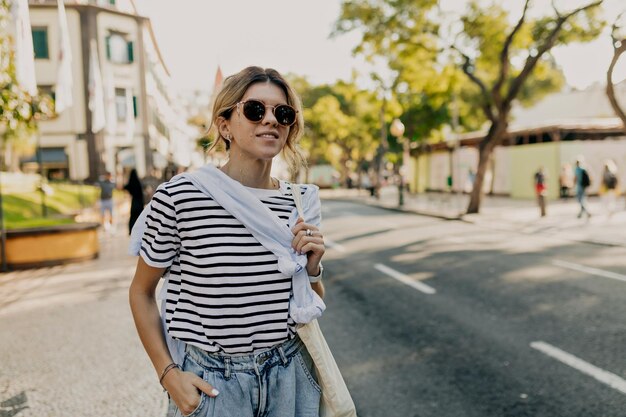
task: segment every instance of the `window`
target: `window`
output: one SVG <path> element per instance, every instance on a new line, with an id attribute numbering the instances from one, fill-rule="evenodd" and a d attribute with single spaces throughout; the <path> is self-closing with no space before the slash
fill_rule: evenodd
<path id="1" fill-rule="evenodd" d="M 123 34 L 113 33 L 106 37 L 106 49 L 107 57 L 111 62 L 123 64 L 128 63 L 132 63 L 134 60 L 133 42 L 127 40 Z"/>
<path id="2" fill-rule="evenodd" d="M 130 102 L 129 98 L 127 98 L 127 90 L 122 88 L 115 88 L 115 100 L 117 120 L 123 122 L 127 120 L 129 114 L 129 110 L 128 106 Z M 138 105 L 137 96 L 132 96 L 132 104 L 133 118 L 137 119 L 138 113 Z"/>
<path id="3" fill-rule="evenodd" d="M 48 35 L 46 27 L 32 27 L 32 34 L 34 51 L 36 59 L 49 59 L 48 40 Z"/>
<path id="4" fill-rule="evenodd" d="M 127 106 L 126 89 L 115 88 L 115 100 L 117 119 L 119 121 L 126 121 L 127 115 Z"/>

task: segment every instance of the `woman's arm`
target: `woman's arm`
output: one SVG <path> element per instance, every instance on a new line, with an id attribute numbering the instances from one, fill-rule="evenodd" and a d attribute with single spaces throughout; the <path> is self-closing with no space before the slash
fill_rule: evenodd
<path id="1" fill-rule="evenodd" d="M 132 313 L 138 333 L 145 350 L 150 358 L 158 375 L 172 360 L 163 335 L 161 321 L 155 295 L 155 291 L 159 280 L 165 272 L 165 268 L 157 268 L 147 265 L 143 259 L 139 257 L 135 274 L 129 289 L 129 300 Z"/>
<path id="2" fill-rule="evenodd" d="M 166 367 L 173 362 L 163 334 L 161 320 L 155 296 L 156 287 L 166 268 L 157 268 L 149 266 L 140 256 L 139 258 L 135 274 L 129 290 L 129 302 L 137 330 L 142 343 L 152 363 L 159 378 Z M 190 414 L 196 407 L 200 400 L 198 389 L 213 397 L 217 395 L 217 391 L 210 385 L 192 373 L 180 371 L 177 367 L 168 372 L 161 382 L 183 414 Z"/>
<path id="3" fill-rule="evenodd" d="M 322 298 L 324 298 L 325 293 L 325 289 L 323 284 L 322 281 L 319 281 L 315 283 L 311 283 L 311 286 L 314 291 Z"/>

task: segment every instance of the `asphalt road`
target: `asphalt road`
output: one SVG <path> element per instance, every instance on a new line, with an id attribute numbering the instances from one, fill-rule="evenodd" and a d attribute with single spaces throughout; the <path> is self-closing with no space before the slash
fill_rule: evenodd
<path id="1" fill-rule="evenodd" d="M 458 222 L 407 215 L 344 202 L 325 202 L 324 228 L 331 245 L 325 260 L 328 310 L 321 323 L 350 388 L 361 417 L 464 416 L 626 417 L 626 249 L 575 243 L 553 237 L 520 235 Z M 415 288 L 415 282 L 426 284 L 428 288 Z"/>

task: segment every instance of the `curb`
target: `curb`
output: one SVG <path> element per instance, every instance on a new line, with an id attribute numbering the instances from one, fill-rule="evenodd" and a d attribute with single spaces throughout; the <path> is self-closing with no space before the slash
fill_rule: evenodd
<path id="1" fill-rule="evenodd" d="M 430 212 L 384 205 L 373 201 L 368 201 L 363 199 L 350 197 L 327 197 L 323 200 L 336 201 L 346 201 L 378 208 L 398 213 L 405 213 L 419 215 L 449 221 L 458 221 L 473 225 L 480 226 L 480 223 L 473 219 L 470 219 L 461 214 L 457 216 L 449 216 Z M 560 236 L 564 240 L 607 247 L 626 247 L 626 243 L 590 238 L 583 238 L 567 236 L 567 233 Z M 498 230 L 511 232 L 512 230 L 503 227 L 491 226 Z M 517 233 L 529 235 L 538 234 L 533 232 L 513 231 Z"/>

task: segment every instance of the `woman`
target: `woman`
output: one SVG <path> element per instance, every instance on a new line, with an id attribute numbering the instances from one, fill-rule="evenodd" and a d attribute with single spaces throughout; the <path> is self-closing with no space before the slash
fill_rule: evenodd
<path id="1" fill-rule="evenodd" d="M 273 252 L 260 244 L 255 232 L 184 176 L 178 176 L 159 187 L 149 205 L 137 268 L 130 289 L 130 302 L 138 333 L 160 380 L 170 399 L 168 415 L 199 416 L 318 416 L 320 395 L 311 358 L 297 335 L 290 295 L 297 282 L 281 272 L 282 264 Z M 212 121 L 219 135 L 214 147 L 222 143 L 229 152 L 228 162 L 218 170 L 225 183 L 235 184 L 214 192 L 236 193 L 233 189 L 242 188 L 247 197 L 256 198 L 272 212 L 258 214 L 262 217 L 274 213 L 286 227 L 295 206 L 290 185 L 270 176 L 273 158 L 280 153 L 296 168 L 303 160 L 296 144 L 303 130 L 302 108 L 297 94 L 276 70 L 250 67 L 228 78 L 215 100 Z M 289 253 L 303 254 L 306 273 L 314 281 L 322 272 L 320 262 L 325 250 L 318 222 L 311 224 L 292 217 L 292 237 L 288 234 Z M 155 289 L 160 278 L 168 271 L 165 320 L 167 333 L 164 337 L 155 298 Z M 175 363 L 165 340 L 168 336 L 185 345 L 183 363 Z M 320 298 L 324 292 L 322 283 L 318 281 L 310 285 Z M 305 193 L 314 194 L 318 204 L 317 188 L 303 185 Z"/>
<path id="2" fill-rule="evenodd" d="M 144 207 L 144 200 L 143 187 L 141 182 L 138 176 L 136 169 L 133 168 L 130 173 L 128 182 L 123 188 L 131 195 L 131 202 L 129 222 L 129 233 L 131 232 L 133 227 L 135 223 L 142 211 Z"/>

